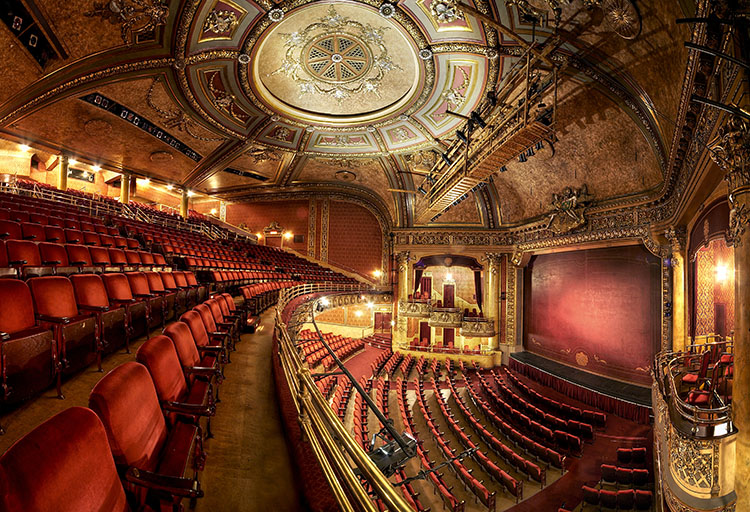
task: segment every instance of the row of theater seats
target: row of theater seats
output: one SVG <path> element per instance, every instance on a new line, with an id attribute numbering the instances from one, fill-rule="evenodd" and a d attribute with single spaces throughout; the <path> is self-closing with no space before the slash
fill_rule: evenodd
<path id="1" fill-rule="evenodd" d="M 229 363 L 229 355 L 242 320 L 231 297 L 220 295 L 199 304 L 164 329 L 164 334 L 147 340 L 138 350 L 135 362 L 127 362 L 114 369 L 97 383 L 89 396 L 89 408 L 73 407 L 58 414 L 19 440 L 0 457 L 0 510 L 47 510 L 66 511 L 97 510 L 118 511 L 137 510 L 181 510 L 182 499 L 197 499 L 203 495 L 198 477 L 205 464 L 204 438 L 211 436 L 210 420 L 215 414 L 224 365 Z"/>
<path id="2" fill-rule="evenodd" d="M 100 368 L 102 355 L 128 346 L 129 341 L 148 332 L 153 328 L 180 314 L 207 296 L 207 290 L 196 282 L 193 274 L 181 272 L 130 272 L 105 274 L 76 274 L 69 277 L 59 276 L 35 277 L 25 281 L 11 279 L 0 280 L 0 375 L 3 392 L 0 403 L 15 403 L 32 397 L 41 391 L 56 383 L 58 394 L 62 397 L 62 379 L 97 361 Z"/>
<path id="3" fill-rule="evenodd" d="M 133 271 L 139 269 L 165 269 L 169 267 L 163 256 L 157 253 L 153 254 L 145 251 L 125 250 L 118 248 L 82 245 L 71 243 L 61 244 L 49 242 L 37 242 L 11 239 L 7 241 L 0 240 L 0 276 L 25 278 L 48 275 L 65 275 L 84 272 L 91 273 Z"/>

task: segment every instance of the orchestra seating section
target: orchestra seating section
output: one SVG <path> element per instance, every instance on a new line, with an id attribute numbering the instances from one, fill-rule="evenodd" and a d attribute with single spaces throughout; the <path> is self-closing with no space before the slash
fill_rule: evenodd
<path id="1" fill-rule="evenodd" d="M 364 356 L 352 355 L 345 362 L 363 388 L 399 431 L 408 433 L 417 440 L 417 456 L 391 478 L 414 510 L 504 510 L 528 500 L 539 505 L 518 510 L 579 510 L 583 509 L 622 510 L 651 510 L 653 489 L 650 447 L 625 445 L 617 450 L 617 458 L 596 468 L 600 481 L 580 480 L 585 477 L 568 472 L 592 450 L 591 458 L 597 460 L 600 446 L 611 447 L 610 435 L 604 435 L 599 445 L 595 444 L 599 434 L 609 434 L 610 420 L 624 423 L 623 419 L 613 419 L 601 411 L 555 399 L 504 366 L 488 370 L 480 368 L 478 364 L 403 354 L 372 345 L 371 336 L 362 340 L 367 345 Z M 381 443 L 372 437 L 377 433 L 387 434 L 348 379 L 342 376 L 326 376 L 317 381 L 320 391 L 359 444 L 367 451 Z M 297 334 L 299 352 L 312 368 L 321 364 L 325 355 L 316 333 L 306 330 Z M 554 496 L 565 496 L 547 501 L 533 501 L 555 486 Z M 329 343 L 351 343 L 349 339 L 323 333 Z M 422 479 L 402 481 L 413 475 L 436 468 Z M 372 351 L 367 367 L 357 363 L 359 357 L 365 358 L 368 351 Z M 323 365 L 327 373 L 334 367 Z M 381 511 L 385 505 L 375 501 Z"/>

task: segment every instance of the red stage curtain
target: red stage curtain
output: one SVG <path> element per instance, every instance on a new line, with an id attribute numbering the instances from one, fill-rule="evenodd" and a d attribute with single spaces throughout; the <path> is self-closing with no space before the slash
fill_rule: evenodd
<path id="1" fill-rule="evenodd" d="M 639 423 L 648 425 L 650 421 L 651 408 L 612 397 L 578 385 L 534 367 L 525 364 L 511 357 L 509 366 L 512 370 L 516 371 L 545 386 L 549 387 L 574 399 L 602 410 Z"/>

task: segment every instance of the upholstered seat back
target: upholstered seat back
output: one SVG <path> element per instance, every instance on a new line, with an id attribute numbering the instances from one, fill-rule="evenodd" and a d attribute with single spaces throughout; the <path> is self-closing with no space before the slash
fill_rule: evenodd
<path id="1" fill-rule="evenodd" d="M 185 323 L 189 327 L 195 343 L 198 347 L 209 345 L 209 341 L 208 334 L 200 314 L 197 311 L 193 310 L 185 313 L 180 317 L 180 321 Z"/>
<path id="2" fill-rule="evenodd" d="M 125 274 L 119 273 L 112 273 L 110 274 L 104 274 L 102 277 L 108 297 L 114 300 L 127 301 L 133 299 L 133 297 L 128 279 Z"/>
<path id="3" fill-rule="evenodd" d="M 141 272 L 129 272 L 125 274 L 130 284 L 131 290 L 133 294 L 138 295 L 146 295 L 151 293 L 145 273 Z"/>
<path id="4" fill-rule="evenodd" d="M 164 334 L 172 340 L 176 350 L 182 366 L 187 367 L 197 366 L 200 361 L 200 355 L 198 351 L 190 329 L 188 325 L 181 321 L 171 323 L 164 331 Z"/>
<path id="5" fill-rule="evenodd" d="M 112 453 L 117 464 L 136 467 L 151 471 L 158 465 L 160 453 L 168 435 L 165 421 L 151 376 L 144 366 L 135 362 L 126 362 L 114 369 L 98 382 L 91 392 L 89 399 L 89 406 L 101 419 L 107 433 Z"/>
<path id="6" fill-rule="evenodd" d="M 99 307 L 105 307 L 109 305 L 109 301 L 106 289 L 101 277 L 95 274 L 79 274 L 69 277 L 72 282 L 77 303 L 81 305 Z"/>
<path id="7" fill-rule="evenodd" d="M 194 308 L 194 311 L 198 312 L 204 324 L 205 328 L 208 332 L 215 332 L 218 330 L 215 322 L 214 317 L 209 307 L 205 304 L 200 304 Z"/>
<path id="8" fill-rule="evenodd" d="M 147 368 L 152 377 L 159 401 L 183 401 L 188 393 L 187 383 L 174 345 L 171 339 L 164 335 L 159 335 L 146 341 L 137 351 L 136 360 Z"/>
<path id="9" fill-rule="evenodd" d="M 33 278 L 28 281 L 29 287 L 31 289 L 36 311 L 39 314 L 59 318 L 70 317 L 74 317 L 79 314 L 72 284 L 68 278 L 59 276 Z"/>
<path id="10" fill-rule="evenodd" d="M 26 284 L 22 281 L 6 279 L 0 281 L 0 331 L 10 334 L 34 327 L 36 323 L 31 292 Z"/>
<path id="11" fill-rule="evenodd" d="M 94 412 L 82 407 L 71 407 L 54 416 L 31 431 L 9 448 L 0 458 L 0 510 L 15 511 L 54 511 L 58 512 L 101 511 L 124 512 L 129 510 L 122 484 L 115 468 L 104 427 Z"/>

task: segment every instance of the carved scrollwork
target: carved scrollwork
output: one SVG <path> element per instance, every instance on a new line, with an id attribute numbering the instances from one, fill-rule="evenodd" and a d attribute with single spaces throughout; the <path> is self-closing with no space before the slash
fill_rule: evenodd
<path id="1" fill-rule="evenodd" d="M 675 226 L 665 230 L 664 235 L 671 244 L 671 248 L 673 253 L 678 253 L 686 248 L 687 231 L 685 226 Z"/>
<path id="2" fill-rule="evenodd" d="M 439 311 L 430 311 L 429 324 L 432 327 L 440 327 L 457 328 L 461 327 L 463 315 L 460 311 Z"/>
<path id="3" fill-rule="evenodd" d="M 471 321 L 467 320 L 462 321 L 460 331 L 460 335 L 466 337 L 491 337 L 496 334 L 494 320 L 490 319 L 476 319 Z"/>
<path id="4" fill-rule="evenodd" d="M 747 204 L 743 203 L 742 204 L 736 205 L 730 210 L 729 219 L 729 225 L 727 237 L 728 242 L 735 247 L 740 247 L 742 244 L 742 236 L 745 232 L 749 220 Z"/>
<path id="5" fill-rule="evenodd" d="M 403 300 L 399 302 L 399 314 L 403 317 L 408 317 L 429 318 L 432 308 L 429 303 L 419 302 L 411 302 Z"/>
<path id="6" fill-rule="evenodd" d="M 593 196 L 588 193 L 587 185 L 584 184 L 581 188 L 576 189 L 569 187 L 565 188 L 561 194 L 553 194 L 553 199 L 551 204 L 553 211 L 549 217 L 547 228 L 557 234 L 561 234 L 568 233 L 576 229 L 584 226 L 587 222 L 585 214 L 586 206 L 593 200 Z"/>

